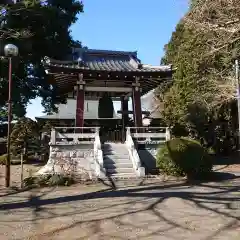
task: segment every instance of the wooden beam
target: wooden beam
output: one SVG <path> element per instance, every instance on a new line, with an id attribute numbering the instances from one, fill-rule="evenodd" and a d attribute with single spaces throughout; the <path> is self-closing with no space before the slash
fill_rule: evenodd
<path id="1" fill-rule="evenodd" d="M 117 113 L 122 114 L 124 112 L 124 113 L 133 114 L 133 111 L 125 111 L 120 110 L 118 111 L 117 112 Z M 145 115 L 150 114 L 150 111 L 142 111 L 142 114 Z"/>
<path id="2" fill-rule="evenodd" d="M 94 87 L 86 86 L 85 89 L 86 91 L 93 92 L 125 92 L 123 93 L 127 92 L 131 92 L 132 90 L 132 88 L 130 87 Z"/>

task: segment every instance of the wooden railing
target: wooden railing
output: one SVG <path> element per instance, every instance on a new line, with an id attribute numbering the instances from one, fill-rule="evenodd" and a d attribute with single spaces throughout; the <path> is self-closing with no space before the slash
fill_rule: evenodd
<path id="1" fill-rule="evenodd" d="M 99 134 L 99 128 L 97 127 L 81 127 L 83 128 L 77 127 L 56 127 L 52 129 L 51 133 L 51 137 L 50 144 L 54 145 L 63 144 L 78 144 L 84 142 L 94 142 L 96 134 Z"/>
<path id="2" fill-rule="evenodd" d="M 130 127 L 126 130 L 129 131 L 132 137 L 133 141 L 135 141 L 139 143 L 162 143 L 167 141 L 170 140 L 171 136 L 170 133 L 170 129 L 165 127 Z"/>

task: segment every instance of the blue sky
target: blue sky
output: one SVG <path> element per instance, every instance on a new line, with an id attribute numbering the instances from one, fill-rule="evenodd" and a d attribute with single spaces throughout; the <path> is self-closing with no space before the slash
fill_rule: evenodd
<path id="1" fill-rule="evenodd" d="M 188 0 L 149 0 L 147 1 L 141 0 L 84 0 L 84 13 L 80 15 L 77 23 L 72 26 L 72 34 L 75 39 L 80 41 L 89 48 L 99 49 L 131 51 L 138 51 L 138 56 L 144 64 L 160 65 L 160 60 L 164 53 L 163 50 L 164 45 L 168 42 L 175 27 L 178 22 L 188 9 Z M 28 107 L 27 112 L 27 116 L 33 118 L 42 115 L 42 109 L 40 99 L 35 99 Z M 116 108 L 120 107 L 116 104 Z"/>

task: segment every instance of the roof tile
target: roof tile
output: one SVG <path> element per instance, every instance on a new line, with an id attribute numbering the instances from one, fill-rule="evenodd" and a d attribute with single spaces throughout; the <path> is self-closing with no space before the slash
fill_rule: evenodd
<path id="1" fill-rule="evenodd" d="M 75 53 L 71 55 L 71 61 L 60 61 L 51 59 L 45 60 L 45 65 L 50 65 L 73 68 L 72 67 L 82 69 L 94 70 L 103 71 L 125 71 L 129 72 L 133 71 L 146 72 L 151 72 L 172 71 L 171 66 L 156 66 L 156 67 L 148 65 L 140 65 L 140 61 L 137 57 L 137 53 L 135 52 L 112 51 L 88 49 L 79 49 L 79 54 Z M 81 62 L 78 60 L 81 59 Z"/>

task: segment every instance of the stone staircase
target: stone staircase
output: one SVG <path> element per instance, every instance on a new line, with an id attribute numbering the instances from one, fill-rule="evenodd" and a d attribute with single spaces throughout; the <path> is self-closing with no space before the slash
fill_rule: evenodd
<path id="1" fill-rule="evenodd" d="M 129 154 L 125 144 L 119 143 L 104 143 L 102 147 L 103 153 L 103 157 L 104 167 L 106 171 L 106 175 L 109 177 L 114 178 L 132 178 L 136 177 L 136 175 L 133 168 L 133 165 L 129 157 Z"/>

